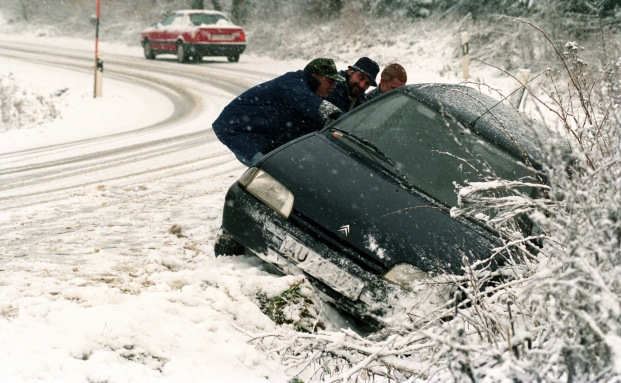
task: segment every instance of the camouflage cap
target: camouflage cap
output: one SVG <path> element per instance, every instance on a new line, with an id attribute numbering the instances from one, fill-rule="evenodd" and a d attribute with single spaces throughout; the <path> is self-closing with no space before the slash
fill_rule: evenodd
<path id="1" fill-rule="evenodd" d="M 332 59 L 328 58 L 317 58 L 312 60 L 308 63 L 304 69 L 309 72 L 314 74 L 332 79 L 336 81 L 345 81 L 344 77 L 338 74 L 335 63 Z"/>

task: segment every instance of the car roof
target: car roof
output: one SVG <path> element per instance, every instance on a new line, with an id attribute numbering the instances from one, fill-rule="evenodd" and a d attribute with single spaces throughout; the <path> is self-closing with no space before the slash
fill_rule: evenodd
<path id="1" fill-rule="evenodd" d="M 536 167 L 540 165 L 543 157 L 538 148 L 532 144 L 533 134 L 533 125 L 522 116 L 518 111 L 502 102 L 484 94 L 473 88 L 464 85 L 446 84 L 413 84 L 399 88 L 400 91 L 407 94 L 437 110 L 444 111 L 457 119 L 473 132 L 505 150 L 514 156 L 523 160 L 525 155 Z"/>

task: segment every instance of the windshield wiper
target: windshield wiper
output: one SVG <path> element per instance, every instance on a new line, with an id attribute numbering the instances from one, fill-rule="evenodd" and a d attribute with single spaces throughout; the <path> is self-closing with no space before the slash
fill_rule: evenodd
<path id="1" fill-rule="evenodd" d="M 333 132 L 337 132 L 342 135 L 355 142 L 359 145 L 366 149 L 366 150 L 371 152 L 385 162 L 389 164 L 394 168 L 396 166 L 395 162 L 380 150 L 376 145 L 369 141 L 363 138 L 357 136 L 352 133 L 339 129 L 333 128 L 330 130 Z"/>
<path id="2" fill-rule="evenodd" d="M 349 139 L 357 144 L 367 151 L 371 153 L 390 166 L 391 168 L 385 167 L 388 172 L 392 174 L 397 182 L 406 188 L 410 187 L 409 181 L 405 175 L 401 173 L 393 160 L 385 154 L 374 144 L 367 140 L 357 136 L 352 133 L 336 128 L 331 128 L 330 131 L 338 134 Z"/>

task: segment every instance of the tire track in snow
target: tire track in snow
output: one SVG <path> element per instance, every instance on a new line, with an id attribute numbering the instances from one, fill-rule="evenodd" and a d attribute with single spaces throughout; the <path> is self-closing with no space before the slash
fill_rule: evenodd
<path id="1" fill-rule="evenodd" d="M 129 137 L 135 138 L 157 130 L 170 129 L 173 125 L 198 113 L 203 101 L 194 95 L 184 87 L 155 76 L 159 74 L 170 77 L 172 68 L 159 65 L 128 63 L 126 59 L 126 66 L 107 68 L 106 75 L 155 89 L 171 100 L 174 106 L 174 113 L 163 121 L 129 131 L 9 153 L 0 155 L 0 159 L 6 167 L 0 168 L 0 175 L 3 179 L 0 188 L 0 201 L 13 200 L 90 185 L 104 180 L 111 181 L 134 176 L 145 173 L 133 171 L 123 176 L 111 177 L 85 182 L 75 182 L 69 186 L 58 187 L 54 186 L 45 187 L 37 192 L 10 192 L 37 185 L 48 185 L 64 178 L 78 176 L 87 172 L 103 170 L 121 166 L 140 160 L 144 161 L 175 152 L 182 152 L 216 140 L 211 130 L 205 130 L 144 141 L 134 144 L 118 146 L 105 150 L 95 150 L 105 143 L 125 140 Z M 0 49 L 9 50 L 9 53 L 0 50 L 0 55 L 74 70 L 91 72 L 93 66 L 88 58 L 69 54 L 43 53 L 29 47 L 0 44 Z M 217 88 L 234 94 L 239 93 L 251 85 L 248 80 L 240 81 L 239 77 L 224 76 L 207 76 L 203 73 L 195 69 L 182 72 L 175 72 L 175 78 L 193 81 L 199 84 L 207 83 Z M 80 155 L 63 155 L 74 152 L 77 148 L 83 150 L 96 149 Z M 61 156 L 56 159 L 38 162 L 37 159 L 43 156 Z M 146 172 L 158 172 L 175 165 L 171 165 L 147 170 Z M 191 161 L 201 161 L 205 157 L 198 157 Z M 178 161 L 177 167 L 188 161 Z M 93 161 L 98 161 L 98 165 L 93 165 Z M 149 70 L 146 75 L 142 70 Z M 10 203 L 16 207 L 18 203 Z"/>
<path id="2" fill-rule="evenodd" d="M 5 235 L 9 235 L 23 231 L 25 227 L 45 228 L 37 230 L 37 236 L 47 235 L 52 236 L 59 232 L 56 223 L 71 220 L 77 221 L 79 216 L 86 215 L 93 215 L 98 210 L 104 208 L 111 208 L 126 202 L 119 199 L 112 203 L 108 202 L 103 207 L 99 205 L 99 201 L 93 201 L 77 210 L 65 210 L 44 218 L 34 219 L 28 219 L 28 213 L 15 213 L 12 220 L 5 222 L 0 221 L 0 231 Z M 183 197 L 185 201 L 217 193 L 223 194 L 227 189 L 222 189 L 221 179 L 229 179 L 234 175 L 238 174 L 244 169 L 241 165 L 230 161 L 230 156 L 220 156 L 225 157 L 191 169 L 167 169 L 166 178 L 172 178 L 186 176 L 191 173 L 206 171 L 211 179 L 217 181 L 208 187 L 197 192 L 186 193 Z M 25 201 L 6 210 L 7 212 L 14 210 L 19 211 L 37 205 L 48 204 L 58 206 L 69 198 L 65 195 L 60 195 L 55 198 L 50 198 L 43 200 Z M 118 185 L 114 188 L 121 190 L 138 189 L 155 180 L 151 178 Z M 198 178 L 193 181 L 184 180 L 177 182 L 173 188 L 179 188 L 203 182 L 203 179 Z M 79 198 L 83 193 L 76 193 L 72 198 Z"/>
<path id="3" fill-rule="evenodd" d="M 218 77 L 222 77 L 225 72 L 233 75 L 233 79 L 239 79 L 241 73 L 246 77 L 253 76 L 259 81 L 274 77 L 279 73 L 274 73 L 240 67 L 240 63 L 233 63 L 211 60 L 204 60 L 198 64 L 194 63 L 182 64 L 177 63 L 173 55 L 168 58 L 160 58 L 148 61 L 141 57 L 132 56 L 124 54 L 108 54 L 107 52 L 105 62 L 125 65 L 127 66 L 147 68 L 150 70 L 163 70 L 170 73 L 171 68 L 178 68 L 170 65 L 178 65 L 184 68 L 184 72 L 194 71 L 192 68 L 201 68 L 204 66 L 209 66 L 210 73 L 219 73 Z M 77 60 L 88 61 L 92 66 L 92 53 L 88 51 L 88 55 L 82 50 L 74 48 L 64 48 L 62 52 L 47 45 L 30 43 L 25 46 L 20 43 L 0 40 L 0 48 L 14 50 L 26 53 L 37 53 L 46 52 L 51 55 Z M 199 73 L 206 74 L 203 71 Z"/>

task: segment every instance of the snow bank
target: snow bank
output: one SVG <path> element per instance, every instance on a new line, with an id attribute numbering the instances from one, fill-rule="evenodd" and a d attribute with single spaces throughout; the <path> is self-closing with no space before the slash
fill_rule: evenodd
<path id="1" fill-rule="evenodd" d="M 55 105 L 62 100 L 63 95 L 67 89 L 60 89 L 52 94 L 41 94 L 34 92 L 22 87 L 17 81 L 13 73 L 9 73 L 5 75 L 0 75 L 0 132 L 16 129 L 22 129 L 32 127 L 56 119 L 60 114 Z"/>
<path id="2" fill-rule="evenodd" d="M 104 97 L 94 99 L 92 94 L 93 76 L 91 72 L 79 72 L 7 58 L 2 58 L 0 77 L 0 133 L 4 133 L 0 143 L 0 153 L 22 150 L 34 147 L 112 134 L 148 125 L 164 119 L 172 114 L 174 110 L 173 103 L 157 90 L 146 88 L 138 84 L 125 83 L 111 78 L 105 78 L 103 86 Z M 74 40 L 62 40 L 63 45 L 77 46 Z M 85 47 L 92 46 L 83 41 Z"/>

